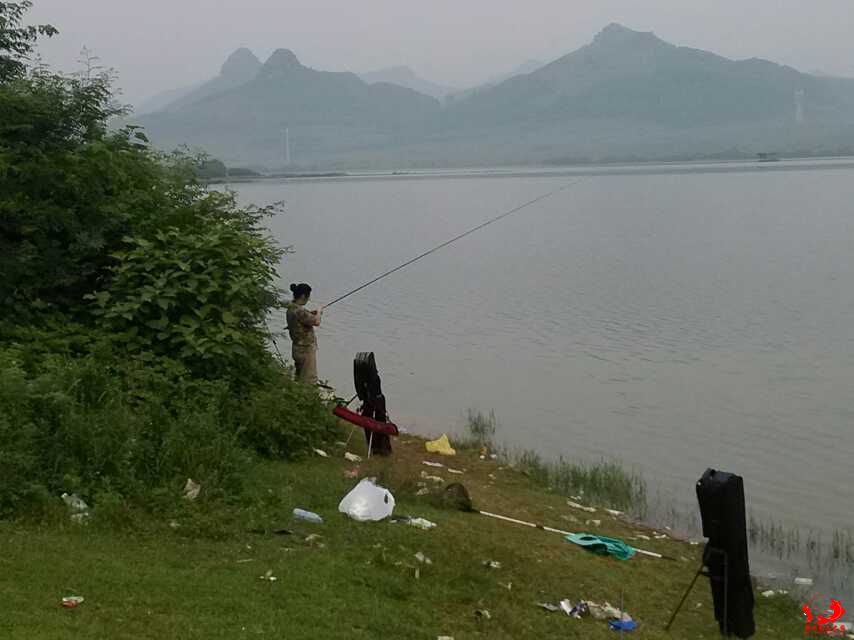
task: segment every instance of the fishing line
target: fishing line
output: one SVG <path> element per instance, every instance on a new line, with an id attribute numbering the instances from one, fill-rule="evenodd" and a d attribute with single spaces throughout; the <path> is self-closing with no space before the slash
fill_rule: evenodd
<path id="1" fill-rule="evenodd" d="M 512 209 L 486 221 L 473 228 L 458 235 L 393 268 L 379 275 L 367 282 L 326 304 L 323 308 L 327 308 L 408 266 L 455 242 L 511 215 L 570 188 L 585 179 L 579 178 L 547 193 L 543 194 Z"/>

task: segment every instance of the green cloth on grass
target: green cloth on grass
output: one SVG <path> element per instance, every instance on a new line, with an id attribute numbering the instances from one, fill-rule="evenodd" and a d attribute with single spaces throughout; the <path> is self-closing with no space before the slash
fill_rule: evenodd
<path id="1" fill-rule="evenodd" d="M 629 560 L 635 553 L 635 549 L 621 540 L 588 533 L 579 533 L 567 535 L 565 539 L 588 549 L 600 555 L 610 555 L 621 560 Z"/>

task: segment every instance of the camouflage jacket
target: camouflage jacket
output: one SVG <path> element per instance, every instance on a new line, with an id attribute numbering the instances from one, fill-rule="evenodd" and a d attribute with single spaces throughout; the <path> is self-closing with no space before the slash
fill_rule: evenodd
<path id="1" fill-rule="evenodd" d="M 317 343 L 314 328 L 317 317 L 304 307 L 290 302 L 287 306 L 286 317 L 287 325 L 294 351 L 310 351 L 317 348 Z"/>

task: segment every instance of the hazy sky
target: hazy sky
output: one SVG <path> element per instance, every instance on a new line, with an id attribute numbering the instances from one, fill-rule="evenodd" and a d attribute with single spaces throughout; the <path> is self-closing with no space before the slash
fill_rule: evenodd
<path id="1" fill-rule="evenodd" d="M 277 47 L 292 48 L 304 64 L 318 69 L 362 71 L 406 63 L 429 80 L 464 87 L 481 82 L 490 75 L 507 71 L 530 59 L 551 60 L 586 43 L 610 21 L 635 29 L 653 32 L 672 43 L 707 49 L 733 58 L 763 57 L 807 71 L 816 70 L 854 76 L 854 0 L 559 0 L 85 0 L 35 0 L 30 21 L 49 21 L 60 29 L 60 35 L 40 47 L 47 63 L 71 71 L 84 44 L 119 72 L 126 99 L 135 103 L 161 90 L 185 85 L 214 76 L 229 53 L 241 46 L 249 47 L 263 60 Z"/>

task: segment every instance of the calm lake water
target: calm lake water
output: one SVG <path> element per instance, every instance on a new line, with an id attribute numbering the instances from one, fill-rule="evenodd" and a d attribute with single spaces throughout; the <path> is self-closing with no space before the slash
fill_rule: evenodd
<path id="1" fill-rule="evenodd" d="M 821 532 L 828 544 L 833 529 L 853 528 L 854 381 L 854 167 L 842 162 L 765 165 L 718 165 L 552 172 L 512 172 L 325 179 L 238 185 L 241 201 L 262 204 L 283 200 L 287 210 L 269 222 L 274 236 L 296 251 L 281 264 L 283 282 L 309 281 L 320 305 L 427 248 L 523 202 L 579 178 L 573 187 L 483 230 L 330 308 L 319 331 L 319 371 L 346 397 L 352 393 L 352 358 L 357 351 L 375 351 L 393 419 L 413 431 L 433 433 L 458 429 L 468 408 L 496 411 L 500 440 L 547 454 L 587 460 L 614 456 L 645 474 L 659 500 L 694 514 L 694 481 L 710 466 L 744 475 L 749 512 L 759 519 Z M 850 594 L 850 573 L 840 584 Z"/>

